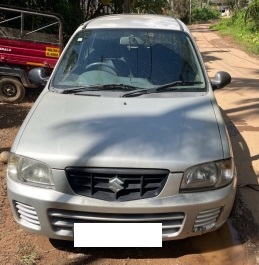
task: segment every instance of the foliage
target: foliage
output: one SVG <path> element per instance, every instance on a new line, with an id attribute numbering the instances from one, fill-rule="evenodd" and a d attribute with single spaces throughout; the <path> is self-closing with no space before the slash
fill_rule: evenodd
<path id="1" fill-rule="evenodd" d="M 190 0 L 173 0 L 172 2 L 173 16 L 178 18 L 182 20 L 183 22 L 187 23 L 189 21 L 190 9 Z"/>
<path id="2" fill-rule="evenodd" d="M 142 13 L 153 13 L 160 14 L 165 12 L 163 11 L 169 7 L 169 4 L 167 0 L 132 0 L 131 7 L 131 8 L 133 12 Z"/>
<path id="3" fill-rule="evenodd" d="M 188 23 L 190 20 L 190 14 L 191 13 L 192 13 L 192 17 L 191 21 L 198 21 L 203 20 L 205 21 L 211 19 L 218 18 L 218 12 L 213 10 L 209 7 L 203 7 L 204 3 L 208 1 L 202 0 L 173 0 L 169 2 L 171 2 L 173 11 L 173 16 L 178 18 L 182 20 L 183 22 Z M 190 9 L 191 7 L 192 11 L 190 13 Z M 225 0 L 221 0 L 221 2 L 223 1 Z"/>
<path id="4" fill-rule="evenodd" d="M 219 18 L 220 14 L 218 11 L 218 10 L 213 9 L 209 7 L 205 7 L 203 8 L 196 8 L 192 10 L 192 21 L 207 21 L 212 19 L 216 19 Z"/>
<path id="5" fill-rule="evenodd" d="M 234 0 L 234 4 L 235 8 L 239 10 L 243 8 L 247 3 L 247 0 Z"/>
<path id="6" fill-rule="evenodd" d="M 106 14 L 123 13 L 124 3 L 127 0 L 98 0 L 100 1 L 92 0 L 35 0 L 0 0 L 4 2 L 4 4 L 19 7 L 25 8 L 29 8 L 47 12 L 52 12 L 60 14 L 64 19 L 64 37 L 65 43 L 71 35 L 80 24 L 85 21 Z M 150 13 L 163 14 L 167 13 L 170 8 L 169 0 L 130 0 L 131 6 L 131 11 L 139 13 Z M 181 0 L 174 0 L 175 4 L 175 13 L 181 19 L 186 19 L 188 22 L 189 6 L 189 0 L 179 1 Z M 194 1 L 201 1 L 199 0 L 191 0 Z"/>
<path id="7" fill-rule="evenodd" d="M 244 22 L 245 12 L 244 10 L 240 11 L 236 11 L 232 17 L 230 18 L 226 18 L 222 19 L 216 24 L 211 27 L 215 30 L 218 30 L 221 34 L 225 35 L 232 36 L 235 41 L 240 44 L 243 45 L 245 49 L 249 52 L 259 55 L 259 31 L 254 29 L 254 25 L 253 23 L 249 23 L 245 24 Z"/>
<path id="8" fill-rule="evenodd" d="M 258 29 L 259 31 L 259 0 L 253 0 L 246 10 L 244 19 L 246 24 L 247 23 L 249 19 L 253 24 L 254 22 L 255 29 Z"/>

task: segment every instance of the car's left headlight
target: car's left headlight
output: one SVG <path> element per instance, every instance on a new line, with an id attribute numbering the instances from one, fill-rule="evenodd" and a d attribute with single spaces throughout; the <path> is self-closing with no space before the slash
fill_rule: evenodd
<path id="1" fill-rule="evenodd" d="M 8 161 L 7 174 L 11 179 L 27 184 L 39 186 L 49 188 L 53 188 L 54 186 L 53 177 L 52 172 L 49 166 L 44 163 L 41 162 L 36 160 L 11 153 Z"/>
<path id="2" fill-rule="evenodd" d="M 232 182 L 235 173 L 235 169 L 233 159 L 223 160 L 214 162 L 210 162 L 190 167 L 184 172 L 182 181 L 181 183 L 180 192 L 190 192 L 210 190 L 220 188 L 228 185 Z"/>

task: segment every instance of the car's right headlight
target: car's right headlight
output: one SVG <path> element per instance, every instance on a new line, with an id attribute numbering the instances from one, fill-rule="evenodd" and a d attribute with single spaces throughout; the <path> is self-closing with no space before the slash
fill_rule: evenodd
<path id="1" fill-rule="evenodd" d="M 180 189 L 180 192 L 189 192 L 202 191 L 211 190 L 223 187 L 229 185 L 232 181 L 235 175 L 235 169 L 233 159 L 229 159 L 223 160 L 196 165 L 189 168 L 184 172 L 182 181 Z"/>
<path id="2" fill-rule="evenodd" d="M 7 176 L 16 181 L 23 182 L 21 183 L 49 188 L 53 188 L 54 186 L 53 177 L 52 172 L 50 167 L 44 163 L 41 162 L 36 160 L 11 153 L 9 157 L 7 171 Z"/>

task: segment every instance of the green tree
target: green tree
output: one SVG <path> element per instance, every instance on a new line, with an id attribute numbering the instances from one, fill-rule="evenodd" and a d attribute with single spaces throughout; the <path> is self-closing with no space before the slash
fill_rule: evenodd
<path id="1" fill-rule="evenodd" d="M 172 6 L 173 14 L 176 18 L 177 17 L 185 22 L 189 22 L 190 10 L 191 3 L 194 1 L 188 0 L 173 0 L 172 2 Z M 195 1 L 196 4 L 200 3 L 197 1 Z"/>
<path id="2" fill-rule="evenodd" d="M 92 0 L 26 0 L 0 0 L 0 3 L 17 7 L 35 9 L 41 11 L 58 13 L 60 15 L 64 18 L 64 40 L 66 41 L 80 24 L 85 21 L 99 16 L 112 13 L 115 14 L 124 12 L 124 4 L 130 4 L 131 12 L 146 13 L 156 13 L 158 14 L 165 13 L 165 10 L 169 10 L 170 5 L 168 0 L 98 0 L 100 1 Z M 190 0 L 183 0 L 188 2 Z M 186 7 L 183 6 L 182 10 Z M 180 6 L 183 4 L 178 4 Z"/>
<path id="3" fill-rule="evenodd" d="M 153 13 L 160 14 L 164 13 L 164 10 L 169 8 L 170 5 L 168 1 L 166 0 L 132 0 L 131 3 L 131 8 L 133 12 L 144 13 Z"/>
<path id="4" fill-rule="evenodd" d="M 246 10 L 244 19 L 246 24 L 250 19 L 255 25 L 255 27 L 258 31 L 259 27 L 259 0 L 253 0 L 250 4 Z"/>

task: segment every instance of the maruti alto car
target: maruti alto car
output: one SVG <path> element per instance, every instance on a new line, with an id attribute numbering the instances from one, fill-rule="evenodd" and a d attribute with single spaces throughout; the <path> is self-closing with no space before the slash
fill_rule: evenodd
<path id="1" fill-rule="evenodd" d="M 8 195 L 15 220 L 25 229 L 56 239 L 73 240 L 73 231 L 74 223 L 106 222 L 111 223 L 138 222 L 162 222 L 162 240 L 180 239 L 212 231 L 222 226 L 230 214 L 236 193 L 236 174 L 230 142 L 220 110 L 215 99 L 213 90 L 224 87 L 232 81 L 230 75 L 223 71 L 217 72 L 214 78 L 209 79 L 203 61 L 192 36 L 185 24 L 179 20 L 167 16 L 140 14 L 103 16 L 84 23 L 76 31 L 65 48 L 51 76 L 47 76 L 43 68 L 33 69 L 30 73 L 30 79 L 36 83 L 46 83 L 45 87 L 26 118 L 13 144 L 7 170 L 7 181 Z"/>

